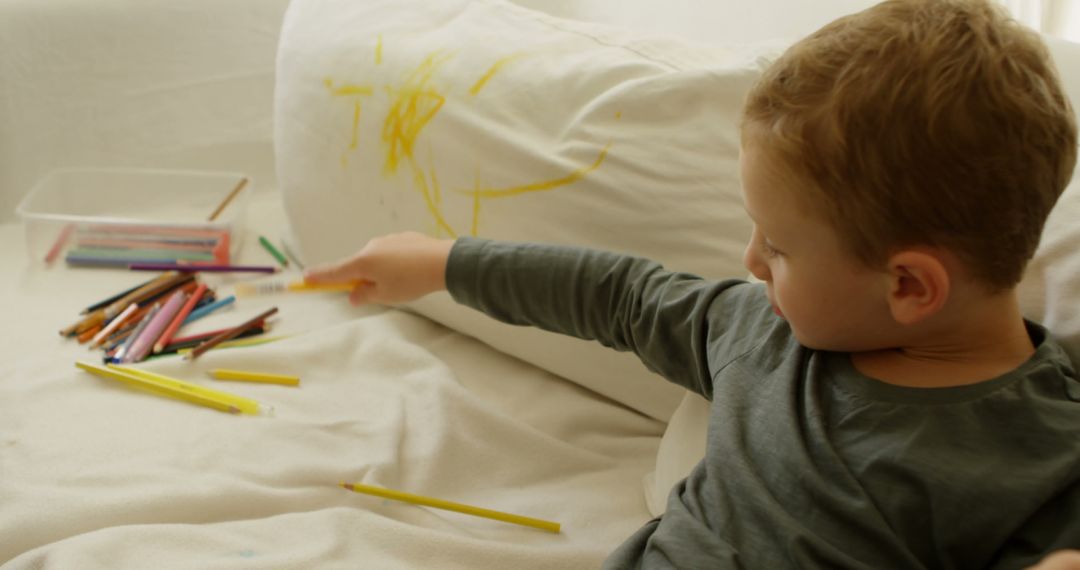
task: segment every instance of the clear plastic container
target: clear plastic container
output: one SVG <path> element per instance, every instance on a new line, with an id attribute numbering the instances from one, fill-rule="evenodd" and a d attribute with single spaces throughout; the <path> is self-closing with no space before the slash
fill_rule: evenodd
<path id="1" fill-rule="evenodd" d="M 82 265 L 121 266 L 123 261 L 162 261 L 174 254 L 182 261 L 216 263 L 226 262 L 236 256 L 243 241 L 249 197 L 254 190 L 252 181 L 242 173 L 136 169 L 63 169 L 53 171 L 40 180 L 15 209 L 24 223 L 29 257 L 37 262 Z M 116 263 L 79 263 L 75 260 L 111 260 L 122 260 Z M 231 199 L 213 220 L 208 220 L 231 194 Z M 239 192 L 234 192 L 243 179 L 247 181 Z M 210 251 L 199 247 L 214 248 L 212 258 L 207 257 Z"/>

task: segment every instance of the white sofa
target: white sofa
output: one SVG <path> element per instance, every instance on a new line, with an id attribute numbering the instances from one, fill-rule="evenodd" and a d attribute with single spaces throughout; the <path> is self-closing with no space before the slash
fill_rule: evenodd
<path id="1" fill-rule="evenodd" d="M 420 568 L 591 568 L 657 511 L 656 499 L 700 456 L 702 403 L 686 398 L 668 424 L 408 311 L 351 307 L 338 295 L 242 298 L 234 309 L 206 320 L 200 330 L 235 323 L 270 306 L 281 306 L 275 333 L 293 336 L 258 348 L 212 352 L 193 364 L 161 360 L 147 368 L 201 383 L 212 366 L 296 371 L 304 378 L 299 391 L 264 385 L 228 388 L 276 406 L 275 417 L 236 417 L 127 390 L 77 371 L 72 361 L 89 358 L 85 348 L 55 334 L 84 306 L 136 282 L 128 272 L 47 267 L 29 257 L 15 205 L 44 173 L 60 167 L 141 167 L 241 171 L 254 179 L 248 236 L 288 237 L 288 218 L 278 189 L 273 141 L 275 64 L 286 0 L 137 1 L 14 0 L 0 3 L 0 299 L 3 326 L 0 373 L 0 568 L 299 568 L 326 567 Z M 799 37 L 840 14 L 871 4 L 862 0 L 824 2 L 671 2 L 659 15 L 650 2 L 519 0 L 523 6 L 573 20 L 611 25 L 691 43 L 725 45 Z M 1072 246 L 1080 242 L 1080 189 L 1077 184 L 1049 224 L 1050 236 L 1023 287 L 1025 310 L 1074 346 L 1080 345 L 1080 263 Z M 336 484 L 355 479 L 563 523 L 560 535 L 349 494 Z M 1051 47 L 1073 100 L 1080 103 L 1080 46 L 1054 40 Z M 253 263 L 269 260 L 254 239 L 246 239 L 239 259 Z M 229 292 L 237 278 L 209 278 L 210 284 Z"/>

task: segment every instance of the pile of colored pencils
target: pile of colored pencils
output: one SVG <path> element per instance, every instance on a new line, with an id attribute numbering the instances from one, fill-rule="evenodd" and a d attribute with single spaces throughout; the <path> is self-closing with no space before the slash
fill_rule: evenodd
<path id="1" fill-rule="evenodd" d="M 178 336 L 181 327 L 233 302 L 235 297 L 217 298 L 215 291 L 200 281 L 195 273 L 170 271 L 99 302 L 85 309 L 79 321 L 60 331 L 61 335 L 77 338 L 80 343 L 105 350 L 105 363 L 134 363 L 159 355 L 175 354 L 189 350 L 195 357 L 225 341 L 258 335 L 268 330 L 266 319 L 276 308 L 236 327 L 186 336 Z"/>

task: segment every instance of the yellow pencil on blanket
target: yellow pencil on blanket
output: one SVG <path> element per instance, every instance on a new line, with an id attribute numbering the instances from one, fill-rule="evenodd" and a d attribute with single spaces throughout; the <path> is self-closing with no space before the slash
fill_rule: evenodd
<path id="1" fill-rule="evenodd" d="M 174 398 L 235 414 L 240 413 L 255 414 L 272 412 L 272 408 L 243 397 L 207 388 L 177 379 L 126 366 L 111 365 L 101 366 L 77 360 L 75 366 L 100 377 L 116 380 L 137 388 L 149 391 L 156 394 Z"/>
<path id="2" fill-rule="evenodd" d="M 209 373 L 212 378 L 220 380 L 232 380 L 249 382 L 278 384 L 292 386 L 298 386 L 300 382 L 300 378 L 296 376 L 249 371 L 226 369 L 213 369 Z"/>
<path id="3" fill-rule="evenodd" d="M 279 294 L 283 293 L 318 292 L 349 292 L 363 281 L 357 281 L 334 283 L 309 283 L 302 280 L 291 281 L 276 280 L 259 283 L 239 283 L 234 287 L 237 297 Z"/>
<path id="4" fill-rule="evenodd" d="M 540 529 L 559 534 L 561 527 L 560 523 L 497 511 L 414 494 L 360 483 L 348 483 L 342 482 L 338 484 L 344 488 L 358 493 L 367 494 L 389 499 L 461 513 Z"/>
<path id="5" fill-rule="evenodd" d="M 168 387 L 195 396 L 227 403 L 241 413 L 255 415 L 262 413 L 270 413 L 274 410 L 269 406 L 265 406 L 254 400 L 226 392 L 202 386 L 167 376 L 128 366 L 108 364 L 107 368 L 136 376 L 158 385 Z"/>

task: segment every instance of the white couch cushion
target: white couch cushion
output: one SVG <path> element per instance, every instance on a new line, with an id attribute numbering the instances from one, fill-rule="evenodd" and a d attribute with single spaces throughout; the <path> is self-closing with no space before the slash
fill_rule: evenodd
<path id="1" fill-rule="evenodd" d="M 443 237 L 470 235 L 502 239 L 586 245 L 650 256 L 668 267 L 714 277 L 743 276 L 741 256 L 751 226 L 741 206 L 737 168 L 738 140 L 736 121 L 745 92 L 757 77 L 764 45 L 741 49 L 705 48 L 658 40 L 594 24 L 562 20 L 496 0 L 383 1 L 295 0 L 287 13 L 279 51 L 275 139 L 279 181 L 299 249 L 312 264 L 350 255 L 373 236 L 408 228 Z M 432 295 L 412 305 L 416 311 L 658 419 L 667 420 L 684 392 L 647 371 L 634 356 L 612 352 L 599 345 L 536 330 L 504 325 L 452 302 L 448 295 Z"/>

